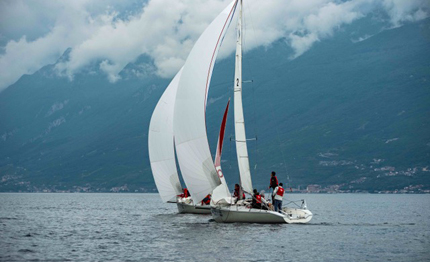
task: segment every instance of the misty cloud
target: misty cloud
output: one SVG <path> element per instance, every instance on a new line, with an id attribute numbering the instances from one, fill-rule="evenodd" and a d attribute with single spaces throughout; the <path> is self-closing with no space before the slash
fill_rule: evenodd
<path id="1" fill-rule="evenodd" d="M 156 67 L 155 73 L 163 77 L 172 77 L 184 62 L 196 39 L 217 14 L 228 4 L 231 0 L 177 0 L 121 1 L 107 0 L 41 1 L 5 0 L 0 3 L 0 41 L 2 45 L 0 55 L 0 91 L 13 83 L 21 76 L 33 73 L 45 65 L 54 63 L 67 48 L 71 47 L 70 59 L 58 64 L 56 68 L 59 75 L 69 77 L 72 81 L 74 73 L 97 61 L 100 70 L 105 73 L 110 82 L 114 82 L 120 79 L 119 73 L 127 64 L 136 60 L 140 55 L 145 54 L 153 59 Z M 268 46 L 275 41 L 284 38 L 294 51 L 293 58 L 298 57 L 312 47 L 314 43 L 333 36 L 338 29 L 376 11 L 383 11 L 392 27 L 397 27 L 407 22 L 419 21 L 429 16 L 430 2 L 425 0 L 353 0 L 349 1 L 329 0 L 268 0 L 264 1 L 248 0 L 245 4 L 245 30 L 247 50 L 260 46 Z M 219 55 L 222 59 L 232 53 L 234 48 L 234 25 L 225 38 Z"/>
<path id="2" fill-rule="evenodd" d="M 60 110 L 61 110 L 68 104 L 69 100 L 65 100 L 64 102 L 57 102 L 53 104 L 49 110 L 45 115 L 45 117 L 51 116 L 51 115 Z"/>

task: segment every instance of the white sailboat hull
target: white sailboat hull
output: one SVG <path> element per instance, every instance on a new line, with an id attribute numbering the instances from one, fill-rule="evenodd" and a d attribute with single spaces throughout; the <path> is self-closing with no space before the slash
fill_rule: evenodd
<path id="1" fill-rule="evenodd" d="M 177 203 L 178 212 L 182 214 L 188 213 L 191 214 L 210 214 L 211 212 L 210 206 L 197 206 L 197 207 L 191 204 L 183 203 Z"/>
<path id="2" fill-rule="evenodd" d="M 248 208 L 244 206 L 240 206 L 232 205 L 233 206 L 213 207 L 212 206 L 211 211 L 214 221 L 221 223 L 280 223 L 286 223 L 290 224 L 295 223 L 299 223 L 303 224 L 309 222 L 312 218 L 312 213 L 306 209 L 284 208 L 283 213 L 267 210 L 251 208 Z"/>

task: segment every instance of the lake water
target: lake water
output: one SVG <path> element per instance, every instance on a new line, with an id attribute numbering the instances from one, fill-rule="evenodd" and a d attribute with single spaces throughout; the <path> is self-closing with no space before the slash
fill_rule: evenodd
<path id="1" fill-rule="evenodd" d="M 305 198 L 309 208 L 314 214 L 313 220 L 305 225 L 218 224 L 212 220 L 210 215 L 177 214 L 176 205 L 162 203 L 157 194 L 49 194 L 9 193 L 0 195 L 0 261 L 7 261 L 153 261 L 157 260 L 162 261 L 430 261 L 430 195 L 317 194 L 305 195 L 288 194 L 287 199 L 293 200 Z"/>

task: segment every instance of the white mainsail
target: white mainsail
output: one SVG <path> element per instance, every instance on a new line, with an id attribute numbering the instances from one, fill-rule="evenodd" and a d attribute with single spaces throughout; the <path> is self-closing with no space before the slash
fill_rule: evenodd
<path id="1" fill-rule="evenodd" d="M 174 113 L 174 128 L 176 151 L 181 172 L 186 184 L 190 191 L 194 203 L 198 203 L 209 193 L 221 183 L 214 166 L 207 138 L 205 113 L 206 109 L 207 96 L 212 73 L 218 50 L 236 8 L 237 1 L 234 1 L 225 8 L 206 29 L 195 44 L 186 61 L 183 69 L 177 92 Z"/>
<path id="2" fill-rule="evenodd" d="M 181 194 L 182 190 L 177 171 L 176 162 L 174 152 L 174 144 L 173 123 L 174 107 L 177 89 L 182 70 L 182 68 L 176 75 L 166 89 L 157 104 L 152 115 L 149 128 L 148 139 L 148 148 L 151 167 L 155 182 L 161 198 L 165 202 L 174 200 L 177 195 Z"/>
<path id="3" fill-rule="evenodd" d="M 235 132 L 235 140 L 238 163 L 240 176 L 240 183 L 243 190 L 249 193 L 253 192 L 248 154 L 246 138 L 245 127 L 245 123 L 243 110 L 242 97 L 242 20 L 242 1 L 241 3 L 239 13 L 239 17 L 237 27 L 237 36 L 236 53 L 235 70 L 234 93 L 234 110 Z"/>

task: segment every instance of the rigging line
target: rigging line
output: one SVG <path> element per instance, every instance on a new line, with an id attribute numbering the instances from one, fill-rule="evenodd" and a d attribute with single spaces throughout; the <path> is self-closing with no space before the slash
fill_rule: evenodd
<path id="1" fill-rule="evenodd" d="M 288 171 L 286 163 L 284 151 L 281 144 L 281 141 L 279 133 L 279 126 L 277 125 L 277 121 L 274 120 L 276 119 L 275 116 L 274 109 L 272 103 L 268 103 L 270 106 L 272 115 L 272 119 L 273 119 L 275 123 L 276 137 L 277 135 L 278 144 L 280 149 L 283 162 L 283 164 L 285 168 L 286 176 L 289 178 Z M 289 181 L 289 179 L 287 180 Z"/>
<path id="2" fill-rule="evenodd" d="M 250 84 L 251 82 L 252 96 L 252 109 L 253 107 L 252 117 L 254 137 L 257 137 L 257 124 L 256 109 L 255 88 L 253 79 L 251 78 Z M 247 17 L 248 13 L 251 14 L 251 12 L 249 11 L 245 11 L 245 4 L 242 12 L 243 20 L 244 32 L 242 32 L 243 36 L 242 40 L 243 42 L 243 48 L 245 51 L 249 51 L 247 45 L 247 37 L 246 37 L 248 30 L 247 31 L 248 25 L 248 21 Z M 254 154 L 255 158 L 254 163 L 255 163 L 254 168 L 254 170 L 257 170 L 258 162 L 259 157 L 258 156 L 259 151 L 258 148 L 258 142 L 256 138 L 256 140 L 254 150 Z M 253 70 L 252 67 L 248 67 L 252 77 L 253 76 L 255 75 Z M 255 35 L 254 29 L 252 21 L 252 17 L 250 14 L 251 18 L 251 24 L 254 36 L 256 36 Z M 247 57 L 246 55 L 245 58 L 248 61 L 252 60 Z M 246 10 L 250 10 L 248 6 Z"/>
<path id="3" fill-rule="evenodd" d="M 230 124 L 227 125 L 229 129 L 230 133 L 229 139 L 230 141 L 228 161 L 229 163 L 229 168 L 231 171 L 232 167 L 232 164 L 235 160 L 234 156 L 233 158 L 232 139 L 231 139 L 233 136 L 232 132 L 234 132 L 235 125 L 234 124 L 234 115 L 233 113 L 233 117 L 228 116 L 227 123 L 230 121 Z M 229 95 L 229 97 L 234 97 L 234 69 L 231 73 L 229 78 L 233 80 L 233 81 L 230 80 L 222 83 L 222 84 L 226 83 L 227 92 Z M 235 12 L 235 16 L 239 16 L 238 15 L 239 12 Z M 233 98 L 233 100 L 233 105 L 235 102 Z M 237 31 L 237 26 L 235 28 Z"/>
<path id="4" fill-rule="evenodd" d="M 288 171 L 285 158 L 285 154 L 284 153 L 280 142 L 279 131 L 279 126 L 276 126 L 277 137 L 279 146 L 280 148 L 283 161 L 284 165 L 283 163 L 285 169 L 288 180 L 288 184 L 289 182 L 289 178 Z M 251 38 L 254 43 L 254 46 L 257 46 L 256 39 L 255 31 L 252 13 L 251 11 L 250 11 L 246 13 L 249 14 L 251 27 L 252 27 L 253 38 Z M 272 119 L 276 119 L 273 117 L 274 115 L 274 111 L 272 103 L 269 103 L 270 107 L 271 105 L 272 114 Z M 255 94 L 253 94 L 254 96 L 254 100 L 255 98 Z M 267 57 L 265 57 L 262 59 L 266 58 L 267 60 Z M 248 5 L 248 9 L 249 11 L 249 7 Z M 253 91 L 254 93 L 254 88 Z"/>
<path id="5" fill-rule="evenodd" d="M 224 86 L 228 87 L 228 91 L 230 91 L 231 82 L 233 81 L 225 81 L 227 82 L 215 83 L 211 83 L 211 88 L 215 88 L 220 86 Z"/>
<path id="6" fill-rule="evenodd" d="M 232 135 L 230 133 L 230 142 L 229 157 L 229 169 L 232 169 L 232 165 L 231 164 L 233 160 L 231 158 L 232 152 L 231 154 L 232 150 L 232 138 L 231 140 Z"/>

